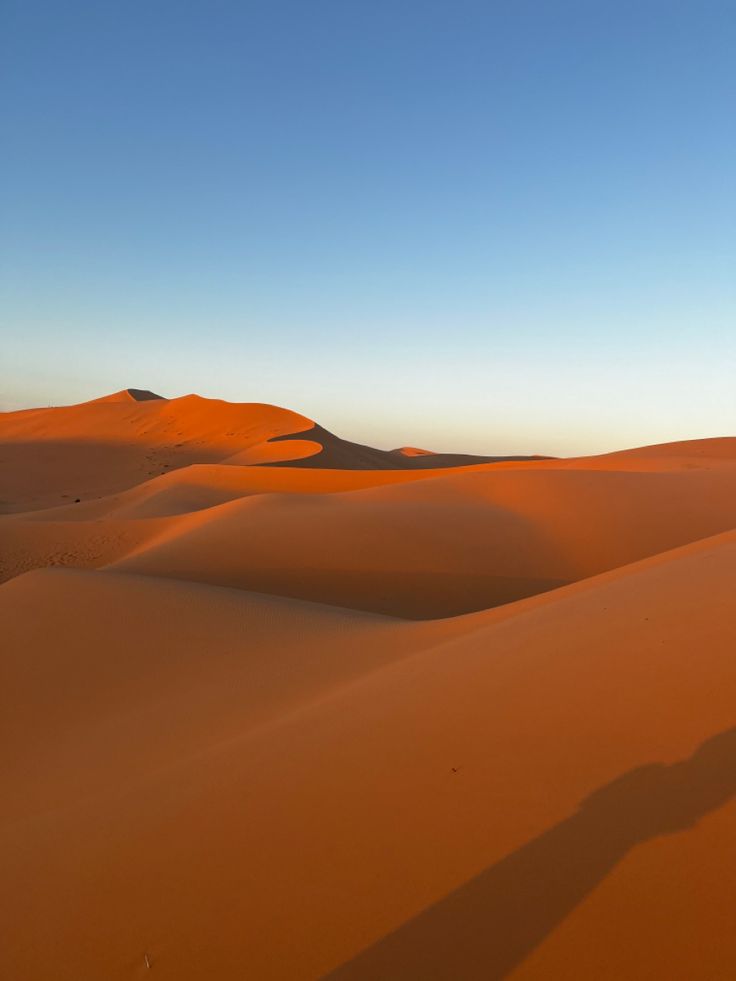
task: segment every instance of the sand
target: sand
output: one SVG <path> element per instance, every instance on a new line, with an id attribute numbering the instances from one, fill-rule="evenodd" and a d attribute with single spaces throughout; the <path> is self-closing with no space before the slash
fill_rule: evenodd
<path id="1" fill-rule="evenodd" d="M 736 935 L 732 922 L 736 804 L 736 615 L 736 439 L 699 440 L 574 460 L 517 460 L 415 468 L 322 467 L 322 428 L 287 410 L 129 391 L 84 405 L 0 416 L 0 461 L 15 461 L 22 473 L 3 467 L 0 699 L 2 918 L 0 976 L 20 981 L 146 978 L 372 979 L 727 979 L 736 974 Z M 139 461 L 170 446 L 172 465 L 148 474 Z M 435 455 L 405 448 L 391 456 L 432 461 Z M 57 492 L 77 481 L 79 504 Z"/>
<path id="2" fill-rule="evenodd" d="M 233 465 L 268 464 L 356 470 L 398 470 L 443 467 L 509 458 L 499 457 L 480 458 L 454 454 L 410 455 L 373 449 L 338 438 L 304 416 L 276 406 L 253 403 L 231 403 L 193 395 L 168 400 L 146 390 L 128 389 L 78 405 L 0 413 L 0 444 L 4 476 L 0 499 L 0 514 L 46 508 L 80 500 L 87 500 L 136 486 L 148 478 L 194 464 L 217 462 Z"/>

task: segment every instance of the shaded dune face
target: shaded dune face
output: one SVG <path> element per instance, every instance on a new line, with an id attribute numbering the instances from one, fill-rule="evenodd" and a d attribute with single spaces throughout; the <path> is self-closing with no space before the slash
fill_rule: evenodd
<path id="1" fill-rule="evenodd" d="M 468 457 L 406 447 L 388 452 L 345 441 L 289 409 L 127 390 L 81 405 L 0 415 L 0 707 L 1 977 L 29 981 L 127 981 L 131 978 L 400 981 L 586 981 L 727 979 L 736 976 L 736 938 L 731 913 L 736 886 L 736 671 L 736 438 L 697 440 L 577 459 Z"/>

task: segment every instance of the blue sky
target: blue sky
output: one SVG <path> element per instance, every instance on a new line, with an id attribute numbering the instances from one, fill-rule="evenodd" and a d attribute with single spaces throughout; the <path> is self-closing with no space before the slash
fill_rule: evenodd
<path id="1" fill-rule="evenodd" d="M 407 443 L 467 451 L 576 453 L 671 439 L 736 433 L 736 3 L 732 2 L 511 0 L 246 2 L 5 0 L 2 17 L 1 311 L 3 327 L 0 409 L 75 402 L 127 386 L 288 405 L 347 437 L 387 447 Z"/>

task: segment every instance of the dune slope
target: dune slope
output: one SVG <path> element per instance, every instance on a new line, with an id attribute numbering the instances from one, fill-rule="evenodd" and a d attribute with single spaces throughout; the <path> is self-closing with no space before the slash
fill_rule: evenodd
<path id="1" fill-rule="evenodd" d="M 736 452 L 733 441 L 720 440 L 648 449 L 646 454 L 627 453 L 575 460 L 477 464 L 464 468 L 411 471 L 361 471 L 203 465 L 187 467 L 152 478 L 126 491 L 95 499 L 0 518 L 0 580 L 48 564 L 93 568 L 109 565 L 122 570 L 237 587 L 377 612 L 416 618 L 456 615 L 513 601 L 736 526 Z"/>
<path id="2" fill-rule="evenodd" d="M 569 460 L 472 458 L 408 448 L 386 452 L 343 441 L 305 417 L 274 406 L 224 403 L 192 396 L 167 400 L 145 389 L 127 389 L 83 405 L 0 415 L 0 801 L 0 977 L 21 981 L 126 981 L 133 978 L 375 981 L 728 979 L 736 975 L 733 923 L 736 767 L 736 438 L 694 440 Z"/>
<path id="3" fill-rule="evenodd" d="M 348 493 L 252 495 L 176 519 L 166 529 L 112 564 L 115 569 L 245 588 L 406 617 L 426 618 L 455 615 L 509 602 L 586 577 L 736 526 L 736 470 L 656 473 L 554 470 L 488 470 L 366 488 Z"/>
<path id="4" fill-rule="evenodd" d="M 2 717 L 10 719 L 9 753 L 36 741 L 16 762 L 22 778 L 1 830 L 8 934 L 0 964 L 10 977 L 89 979 L 139 977 L 146 956 L 162 978 L 252 976 L 263 978 L 458 978 L 617 978 L 725 976 L 736 955 L 722 916 L 736 882 L 722 855 L 732 844 L 734 778 L 735 623 L 725 618 L 736 584 L 736 535 L 729 533 L 509 607 L 435 624 L 413 624 L 293 606 L 302 655 L 290 646 L 290 606 L 226 590 L 103 573 L 37 572 L 0 587 L 2 618 L 10 627 Z M 167 603 L 179 612 L 209 610 L 194 643 L 180 643 L 193 621 L 166 614 Z M 55 676 L 40 685 L 33 663 L 53 650 Z M 307 675 L 295 678 L 285 665 L 303 656 Z M 30 605 L 43 612 L 29 638 L 27 628 Z M 114 647 L 108 651 L 108 623 L 116 622 Z M 224 625 L 224 633 L 207 630 L 207 617 Z M 86 599 L 75 578 L 93 583 Z"/>

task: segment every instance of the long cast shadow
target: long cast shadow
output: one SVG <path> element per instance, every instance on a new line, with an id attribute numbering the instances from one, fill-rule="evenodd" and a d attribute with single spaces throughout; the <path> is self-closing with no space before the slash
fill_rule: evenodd
<path id="1" fill-rule="evenodd" d="M 672 765 L 650 764 L 633 769 L 587 797 L 572 816 L 537 837 L 325 977 L 333 981 L 460 981 L 503 979 L 530 954 L 636 845 L 658 836 L 689 830 L 705 815 L 725 804 L 736 792 L 736 727 L 710 738 L 688 759 Z"/>

